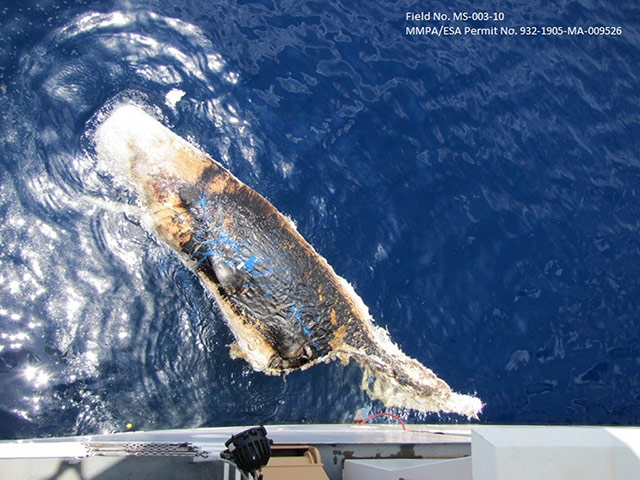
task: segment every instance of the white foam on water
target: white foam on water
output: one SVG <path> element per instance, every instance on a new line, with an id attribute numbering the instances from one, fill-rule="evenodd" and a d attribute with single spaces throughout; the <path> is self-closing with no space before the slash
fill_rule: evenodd
<path id="1" fill-rule="evenodd" d="M 177 104 L 182 98 L 186 92 L 177 88 L 173 88 L 166 94 L 165 98 L 165 102 L 170 108 L 175 109 Z"/>

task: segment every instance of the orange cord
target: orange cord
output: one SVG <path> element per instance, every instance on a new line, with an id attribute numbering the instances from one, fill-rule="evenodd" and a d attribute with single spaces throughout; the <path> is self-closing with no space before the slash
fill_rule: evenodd
<path id="1" fill-rule="evenodd" d="M 404 431 L 406 431 L 406 426 L 404 422 L 401 418 L 394 414 L 387 412 L 381 412 L 379 413 L 373 414 L 361 421 L 358 425 L 363 425 L 367 423 L 371 420 L 378 417 L 383 416 L 387 416 L 391 417 L 400 423 Z"/>

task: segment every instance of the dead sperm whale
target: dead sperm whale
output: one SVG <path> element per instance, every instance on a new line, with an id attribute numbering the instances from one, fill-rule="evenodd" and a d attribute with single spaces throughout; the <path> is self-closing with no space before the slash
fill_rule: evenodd
<path id="1" fill-rule="evenodd" d="M 214 296 L 235 338 L 232 354 L 244 358 L 255 369 L 271 375 L 307 368 L 320 362 L 338 359 L 345 363 L 355 359 L 363 368 L 363 386 L 371 396 L 387 405 L 426 411 L 452 412 L 475 418 L 483 407 L 481 401 L 475 397 L 454 393 L 447 384 L 422 364 L 404 354 L 391 340 L 387 332 L 374 324 L 365 305 L 349 284 L 334 272 L 332 268 L 295 229 L 291 222 L 263 197 L 205 154 L 172 132 L 137 106 L 128 104 L 116 108 L 96 130 L 95 143 L 98 157 L 118 167 L 139 192 L 157 234 L 180 254 L 184 263 L 198 274 L 202 282 Z"/>

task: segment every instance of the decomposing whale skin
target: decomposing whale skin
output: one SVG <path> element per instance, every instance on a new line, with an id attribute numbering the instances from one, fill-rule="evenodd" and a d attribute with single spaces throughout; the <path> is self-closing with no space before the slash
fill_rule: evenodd
<path id="1" fill-rule="evenodd" d="M 141 201 L 150 214 L 152 227 L 162 239 L 178 252 L 186 265 L 195 271 L 216 300 L 235 338 L 232 354 L 244 358 L 255 370 L 276 375 L 298 369 L 305 369 L 320 362 L 338 359 L 345 363 L 355 359 L 363 368 L 363 386 L 372 398 L 381 400 L 385 405 L 428 411 L 454 412 L 472 418 L 477 417 L 483 405 L 478 398 L 455 393 L 428 368 L 403 353 L 391 340 L 385 329 L 375 326 L 366 306 L 348 283 L 334 272 L 332 268 L 296 230 L 293 224 L 268 201 L 198 149 L 172 132 L 135 104 L 126 104 L 115 108 L 94 134 L 97 157 L 117 167 L 139 191 Z"/>

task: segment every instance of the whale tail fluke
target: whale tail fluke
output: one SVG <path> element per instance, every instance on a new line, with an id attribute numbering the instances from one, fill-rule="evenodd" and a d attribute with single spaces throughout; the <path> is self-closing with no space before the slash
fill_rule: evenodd
<path id="1" fill-rule="evenodd" d="M 454 392 L 446 382 L 441 379 L 430 369 L 401 351 L 391 339 L 386 330 L 371 324 L 369 334 L 364 336 L 360 333 L 353 345 L 344 344 L 342 359 L 354 359 L 363 369 L 362 388 L 367 391 L 369 396 L 382 402 L 387 406 L 412 409 L 424 412 L 429 411 L 459 414 L 470 419 L 477 419 L 483 407 L 482 401 L 477 397 Z"/>

